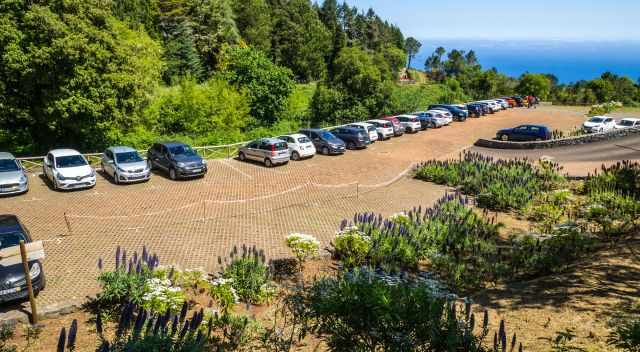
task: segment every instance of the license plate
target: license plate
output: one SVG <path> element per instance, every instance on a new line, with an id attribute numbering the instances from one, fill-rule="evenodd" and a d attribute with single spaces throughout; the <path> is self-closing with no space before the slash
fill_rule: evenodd
<path id="1" fill-rule="evenodd" d="M 14 293 L 22 291 L 20 287 L 15 287 L 17 288 L 13 288 L 5 290 L 0 291 L 0 295 L 4 295 Z"/>
<path id="2" fill-rule="evenodd" d="M 198 173 L 202 171 L 202 169 L 193 169 L 192 172 L 194 173 Z"/>

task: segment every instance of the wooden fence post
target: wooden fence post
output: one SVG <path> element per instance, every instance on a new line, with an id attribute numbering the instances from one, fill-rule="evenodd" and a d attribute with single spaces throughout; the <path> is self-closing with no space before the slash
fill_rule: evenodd
<path id="1" fill-rule="evenodd" d="M 31 279 L 29 266 L 28 264 L 27 253 L 25 245 L 24 240 L 20 240 L 19 244 L 20 248 L 21 257 L 27 286 L 28 294 L 31 307 L 31 324 L 37 324 L 38 320 L 37 308 Z"/>
<path id="2" fill-rule="evenodd" d="M 64 212 L 64 217 L 67 228 L 69 234 L 72 235 L 72 231 L 70 222 L 67 216 L 67 214 L 68 213 Z"/>

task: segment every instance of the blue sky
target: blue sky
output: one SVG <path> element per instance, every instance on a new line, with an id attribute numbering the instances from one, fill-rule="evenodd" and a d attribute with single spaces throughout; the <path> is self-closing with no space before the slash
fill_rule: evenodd
<path id="1" fill-rule="evenodd" d="M 640 0 L 533 0 L 527 1 L 483 0 L 347 0 L 348 4 L 365 10 L 371 7 L 383 18 L 399 26 L 407 36 L 413 36 L 419 39 L 438 38 L 528 39 L 557 40 L 640 40 Z"/>

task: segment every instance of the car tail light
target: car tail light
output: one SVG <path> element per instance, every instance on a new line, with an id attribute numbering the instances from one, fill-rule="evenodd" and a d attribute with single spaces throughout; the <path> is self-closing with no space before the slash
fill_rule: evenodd
<path id="1" fill-rule="evenodd" d="M 271 146 L 271 154 L 272 156 L 276 156 L 276 146 L 277 145 L 273 144 Z"/>

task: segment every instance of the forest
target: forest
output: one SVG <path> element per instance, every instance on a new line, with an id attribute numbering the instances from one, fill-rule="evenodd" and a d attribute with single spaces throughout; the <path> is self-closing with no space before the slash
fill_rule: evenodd
<path id="1" fill-rule="evenodd" d="M 421 45 L 413 38 L 406 38 L 398 27 L 384 20 L 373 9 L 363 10 L 332 0 L 319 3 L 303 0 L 0 0 L 0 148 L 20 156 L 41 154 L 54 147 L 72 147 L 84 152 L 97 152 L 110 145 L 122 144 L 144 149 L 156 140 L 177 139 L 197 145 L 211 145 L 243 141 L 252 138 L 293 131 L 303 126 L 327 126 L 389 114 L 413 111 L 435 102 L 459 102 L 518 92 L 537 95 L 564 103 L 593 103 L 616 99 L 629 103 L 640 102 L 637 83 L 609 74 L 599 80 L 559 87 L 550 76 L 531 74 L 512 79 L 492 69 L 483 70 L 472 51 L 438 49 L 426 62 L 425 73 L 409 70 L 408 74 L 415 82 L 401 84 L 399 80 Z"/>

